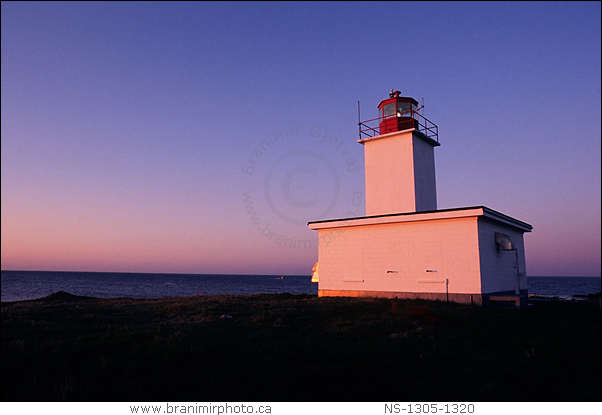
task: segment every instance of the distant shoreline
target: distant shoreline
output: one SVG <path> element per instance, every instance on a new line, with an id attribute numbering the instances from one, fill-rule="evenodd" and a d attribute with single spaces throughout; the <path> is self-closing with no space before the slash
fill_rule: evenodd
<path id="1" fill-rule="evenodd" d="M 284 274 L 280 273 L 272 274 L 242 274 L 238 273 L 234 274 L 228 273 L 198 273 L 164 272 L 129 271 L 92 271 L 70 270 L 28 270 L 2 269 L 0 272 L 36 272 L 53 273 L 57 272 L 66 273 L 96 273 L 119 274 L 140 274 L 185 276 L 183 275 L 224 276 L 269 276 L 278 277 L 283 275 L 287 277 L 306 277 L 311 278 L 311 274 Z M 602 279 L 602 276 L 588 276 L 578 275 L 572 276 L 552 275 L 548 276 L 536 275 L 527 275 L 527 278 L 597 278 Z"/>

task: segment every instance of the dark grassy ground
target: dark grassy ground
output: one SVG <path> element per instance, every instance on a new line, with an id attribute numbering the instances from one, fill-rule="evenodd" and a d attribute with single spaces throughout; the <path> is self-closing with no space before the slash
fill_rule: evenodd
<path id="1" fill-rule="evenodd" d="M 490 309 L 426 301 L 355 298 L 319 298 L 315 296 L 280 294 L 235 296 L 223 295 L 140 300 L 128 299 L 97 299 L 55 294 L 43 300 L 1 303 L 1 397 L 3 401 L 185 401 L 189 402 L 250 401 L 601 401 L 601 313 L 597 302 L 541 302 L 527 309 Z"/>

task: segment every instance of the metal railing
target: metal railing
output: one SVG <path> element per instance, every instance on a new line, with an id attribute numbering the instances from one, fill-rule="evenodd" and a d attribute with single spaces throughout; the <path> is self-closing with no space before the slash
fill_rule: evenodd
<path id="1" fill-rule="evenodd" d="M 359 134 L 360 140 L 381 135 L 380 128 L 380 124 L 384 121 L 400 117 L 404 117 L 406 119 L 414 119 L 416 122 L 417 130 L 431 139 L 438 142 L 438 126 L 413 109 L 398 114 L 384 117 L 379 117 L 377 118 L 359 122 Z"/>

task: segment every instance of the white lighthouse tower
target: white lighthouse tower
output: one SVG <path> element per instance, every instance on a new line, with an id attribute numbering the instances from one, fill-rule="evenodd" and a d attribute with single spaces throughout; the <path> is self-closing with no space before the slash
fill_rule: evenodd
<path id="1" fill-rule="evenodd" d="M 365 147 L 366 216 L 309 222 L 309 228 L 318 232 L 318 255 L 319 271 L 318 292 L 320 296 L 360 296 L 402 298 L 420 298 L 483 305 L 500 302 L 523 306 L 527 303 L 526 269 L 523 234 L 532 230 L 533 226 L 483 206 L 437 209 L 434 149 L 439 146 L 438 127 L 419 113 L 417 100 L 400 96 L 400 92 L 391 90 L 390 96 L 378 105 L 378 117 L 360 123 L 360 143 Z"/>

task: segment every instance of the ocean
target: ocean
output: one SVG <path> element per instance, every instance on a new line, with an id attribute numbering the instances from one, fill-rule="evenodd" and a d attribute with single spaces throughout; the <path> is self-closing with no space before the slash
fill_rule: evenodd
<path id="1" fill-rule="evenodd" d="M 310 276 L 238 275 L 169 274 L 155 273 L 70 272 L 44 271 L 1 271 L 1 301 L 15 301 L 45 297 L 55 292 L 62 291 L 75 295 L 103 298 L 123 297 L 136 298 L 152 298 L 199 295 L 270 293 L 318 294 L 317 283 L 311 283 Z"/>
<path id="2" fill-rule="evenodd" d="M 152 298 L 199 295 L 270 293 L 318 294 L 318 284 L 310 282 L 310 276 L 236 275 L 167 274 L 153 273 L 66 272 L 49 271 L 1 271 L 1 302 L 16 301 L 41 298 L 59 291 L 65 291 L 74 295 L 104 298 L 120 297 L 141 298 Z M 575 295 L 585 295 L 599 293 L 601 289 L 601 277 L 527 277 L 529 294 L 548 297 L 570 298 Z"/>

